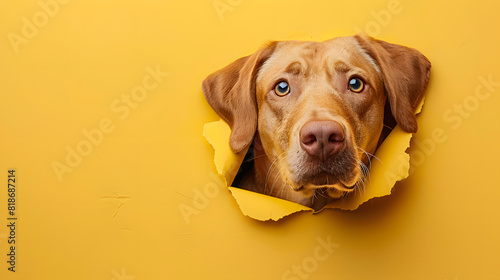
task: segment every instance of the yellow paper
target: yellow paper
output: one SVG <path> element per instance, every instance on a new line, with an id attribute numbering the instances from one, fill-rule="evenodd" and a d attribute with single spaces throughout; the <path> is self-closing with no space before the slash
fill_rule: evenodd
<path id="1" fill-rule="evenodd" d="M 499 1 L 400 0 L 313 1 L 293 0 L 232 0 L 186 1 L 19 0 L 2 2 L 0 10 L 0 249 L 0 280 L 150 280 L 163 279 L 196 280 L 216 279 L 347 280 L 438 280 L 499 279 L 498 264 L 500 245 L 498 167 L 500 135 L 500 36 Z M 306 210 L 290 215 L 289 205 L 276 209 L 276 200 L 252 215 L 262 220 L 268 217 L 280 220 L 264 222 L 242 215 L 245 199 L 268 200 L 226 187 L 235 175 L 230 163 L 241 160 L 223 153 L 214 165 L 214 149 L 202 134 L 205 124 L 220 120 L 204 99 L 200 83 L 206 76 L 272 40 L 321 40 L 363 32 L 382 40 L 414 47 L 427 56 L 433 66 L 424 108 L 418 117 L 419 130 L 399 147 L 404 150 L 410 140 L 410 175 L 390 190 L 391 194 L 364 202 L 354 212 L 328 208 L 316 215 Z M 8 169 L 16 169 L 16 272 L 9 271 L 11 230 L 8 226 Z M 221 136 L 221 145 L 227 147 L 228 127 L 213 133 Z M 69 168 L 58 177 L 52 165 L 55 161 Z M 372 168 L 390 167 L 393 163 L 381 158 L 383 165 L 373 158 Z M 162 76 L 149 76 L 158 69 Z M 70 150 L 80 154 L 80 161 Z"/>
<path id="2" fill-rule="evenodd" d="M 291 202 L 285 200 L 267 196 L 257 193 L 237 188 L 230 187 L 230 191 L 238 203 L 243 214 L 252 218 L 263 221 L 271 220 L 276 221 L 295 212 L 304 211 L 310 211 L 310 208 Z"/>

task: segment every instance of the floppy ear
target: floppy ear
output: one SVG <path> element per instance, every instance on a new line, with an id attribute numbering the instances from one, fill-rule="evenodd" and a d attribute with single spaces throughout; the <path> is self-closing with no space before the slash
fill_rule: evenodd
<path id="1" fill-rule="evenodd" d="M 415 49 L 399 45 L 389 43 L 369 37 L 363 34 L 357 34 L 355 38 L 364 51 L 375 60 L 380 69 L 384 81 L 384 85 L 388 98 L 393 116 L 402 129 L 407 132 L 417 132 L 417 125 L 415 111 L 422 98 L 428 83 L 431 65 L 427 58 Z"/>
<path id="2" fill-rule="evenodd" d="M 275 47 L 276 43 L 272 43 L 249 56 L 238 59 L 224 68 L 208 76 L 202 83 L 202 89 L 206 99 L 210 105 L 221 118 L 228 123 L 231 129 L 230 144 L 231 149 L 236 153 L 241 152 L 250 145 L 252 141 L 257 128 L 257 115 L 256 92 L 255 80 L 260 67 L 271 55 Z"/>

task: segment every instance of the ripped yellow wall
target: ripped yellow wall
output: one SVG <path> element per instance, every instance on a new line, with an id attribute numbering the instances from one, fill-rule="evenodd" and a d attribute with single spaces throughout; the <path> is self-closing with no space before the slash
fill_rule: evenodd
<path id="1" fill-rule="evenodd" d="M 492 1 L 473 2 L 411 0 L 355 1 L 259 1 L 233 0 L 182 1 L 113 1 L 25 0 L 3 2 L 0 11 L 0 170 L 3 177 L 0 190 L 0 279 L 379 279 L 499 279 L 500 238 L 497 163 L 500 153 L 500 66 L 499 3 Z M 411 46 L 425 54 L 434 65 L 423 112 L 418 116 L 419 130 L 414 136 L 409 152 L 412 156 L 410 178 L 397 184 L 390 196 L 368 201 L 355 211 L 326 210 L 316 216 L 304 211 L 275 222 L 259 222 L 244 216 L 215 168 L 212 147 L 203 136 L 203 125 L 219 119 L 202 97 L 201 82 L 208 74 L 242 56 L 247 55 L 269 40 L 320 40 L 361 31 L 386 41 Z M 12 168 L 16 169 L 15 272 L 9 271 L 10 233 L 8 206 L 8 172 Z"/>

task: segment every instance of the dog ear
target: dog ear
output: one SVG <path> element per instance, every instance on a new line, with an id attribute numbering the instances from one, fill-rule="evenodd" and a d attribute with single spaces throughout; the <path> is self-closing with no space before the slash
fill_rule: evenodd
<path id="1" fill-rule="evenodd" d="M 427 58 L 417 50 L 403 46 L 389 43 L 369 37 L 363 34 L 359 34 L 354 37 L 364 51 L 375 60 L 380 69 L 384 81 L 384 85 L 388 98 L 393 116 L 404 131 L 413 133 L 417 131 L 417 124 L 415 114 L 416 108 L 421 101 L 429 80 L 431 64 Z"/>
<path id="2" fill-rule="evenodd" d="M 252 141 L 257 128 L 256 81 L 256 76 L 261 66 L 271 55 L 274 50 L 276 43 L 272 43 L 249 56 L 238 59 L 227 66 L 208 76 L 202 83 L 202 89 L 208 103 L 221 118 L 228 123 L 231 129 L 230 144 L 231 149 L 236 153 L 241 152 L 250 145 Z"/>

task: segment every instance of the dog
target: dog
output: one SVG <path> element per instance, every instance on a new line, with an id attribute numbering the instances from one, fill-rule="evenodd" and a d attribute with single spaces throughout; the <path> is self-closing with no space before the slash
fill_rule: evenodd
<path id="1" fill-rule="evenodd" d="M 318 209 L 335 199 L 339 199 L 363 187 L 369 162 L 383 138 L 384 119 L 389 115 L 404 131 L 413 133 L 417 131 L 415 111 L 422 99 L 429 80 L 431 64 L 427 58 L 416 49 L 379 40 L 362 34 L 334 38 L 323 42 L 305 41 L 276 41 L 268 44 L 249 56 L 241 58 L 210 75 L 202 83 L 202 90 L 208 103 L 214 110 L 231 127 L 230 146 L 235 153 L 245 152 L 253 141 L 254 167 L 242 179 L 240 187 L 256 192 L 288 200 Z"/>

